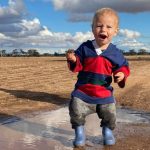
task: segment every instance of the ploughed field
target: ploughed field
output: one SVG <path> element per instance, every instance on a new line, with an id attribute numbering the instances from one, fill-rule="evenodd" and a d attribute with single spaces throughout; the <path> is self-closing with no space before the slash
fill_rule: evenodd
<path id="1" fill-rule="evenodd" d="M 76 73 L 69 72 L 67 65 L 65 57 L 0 57 L 0 116 L 2 117 L 11 115 L 22 114 L 39 111 L 56 109 L 68 103 L 70 98 L 70 94 L 74 87 L 76 80 Z M 150 111 L 150 60 L 150 56 L 128 56 L 127 58 L 129 62 L 131 70 L 131 76 L 128 78 L 125 89 L 119 89 L 117 85 L 113 83 L 114 89 L 114 94 L 116 98 L 117 104 L 124 107 L 129 107 L 146 111 Z"/>

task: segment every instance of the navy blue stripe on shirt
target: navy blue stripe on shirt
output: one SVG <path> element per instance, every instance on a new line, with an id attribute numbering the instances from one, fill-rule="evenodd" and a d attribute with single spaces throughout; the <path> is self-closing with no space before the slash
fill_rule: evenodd
<path id="1" fill-rule="evenodd" d="M 98 98 L 89 96 L 82 92 L 78 90 L 74 90 L 71 95 L 71 96 L 76 97 L 84 101 L 85 102 L 92 104 L 102 104 L 115 103 L 115 100 L 113 96 L 112 96 L 105 98 Z"/>
<path id="2" fill-rule="evenodd" d="M 107 87 L 111 84 L 112 80 L 112 77 L 108 75 L 93 73 L 94 72 L 81 71 L 78 75 L 78 80 L 76 84 L 76 87 L 81 85 L 91 83 L 89 84 L 94 84 L 101 85 Z"/>

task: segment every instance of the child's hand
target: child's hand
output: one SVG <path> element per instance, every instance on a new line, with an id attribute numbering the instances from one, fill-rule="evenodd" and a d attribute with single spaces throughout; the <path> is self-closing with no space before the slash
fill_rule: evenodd
<path id="1" fill-rule="evenodd" d="M 75 50 L 69 49 L 66 53 L 66 57 L 68 61 L 75 62 L 76 62 L 76 57 L 74 51 Z"/>
<path id="2" fill-rule="evenodd" d="M 114 77 L 114 82 L 117 83 L 121 82 L 124 78 L 125 76 L 123 72 L 119 72 L 115 74 Z"/>

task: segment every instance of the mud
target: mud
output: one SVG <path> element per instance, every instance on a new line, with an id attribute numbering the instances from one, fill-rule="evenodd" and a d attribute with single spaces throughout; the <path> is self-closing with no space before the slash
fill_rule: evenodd
<path id="1" fill-rule="evenodd" d="M 103 146 L 101 130 L 99 126 L 100 121 L 96 115 L 97 114 L 93 114 L 87 117 L 85 126 L 86 134 L 86 146 L 81 148 L 74 148 L 72 143 L 74 138 L 74 132 L 71 128 L 69 121 L 68 110 L 65 106 L 64 108 L 49 112 L 41 112 L 37 115 L 27 117 L 13 117 L 9 119 L 1 121 L 0 126 L 1 133 L 0 140 L 0 149 L 5 150 L 65 150 L 78 150 L 82 149 L 89 150 L 143 150 L 149 150 L 150 144 L 150 117 L 149 113 L 141 112 L 133 110 L 127 109 L 117 108 L 117 126 L 114 132 L 115 137 L 117 142 L 114 146 Z"/>

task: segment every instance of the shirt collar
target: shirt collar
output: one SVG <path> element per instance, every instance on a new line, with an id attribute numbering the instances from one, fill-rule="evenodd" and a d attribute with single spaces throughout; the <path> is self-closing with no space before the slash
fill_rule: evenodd
<path id="1" fill-rule="evenodd" d="M 92 43 L 94 47 L 97 54 L 98 55 L 99 55 L 103 52 L 102 51 L 94 39 L 92 42 Z"/>

